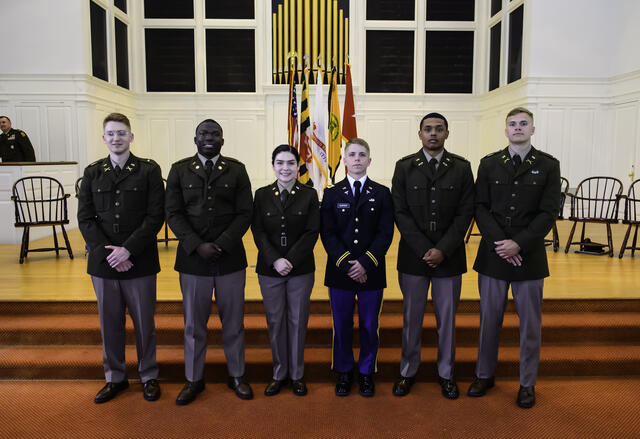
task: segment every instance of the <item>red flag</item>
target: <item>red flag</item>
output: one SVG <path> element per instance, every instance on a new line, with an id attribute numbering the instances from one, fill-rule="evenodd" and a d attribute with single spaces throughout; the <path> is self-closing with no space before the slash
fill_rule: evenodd
<path id="1" fill-rule="evenodd" d="M 353 94 L 351 73 L 350 68 L 350 64 L 346 64 L 346 74 L 345 79 L 346 87 L 344 108 L 342 126 L 342 136 L 345 142 L 357 137 L 357 132 L 355 114 L 355 110 Z"/>

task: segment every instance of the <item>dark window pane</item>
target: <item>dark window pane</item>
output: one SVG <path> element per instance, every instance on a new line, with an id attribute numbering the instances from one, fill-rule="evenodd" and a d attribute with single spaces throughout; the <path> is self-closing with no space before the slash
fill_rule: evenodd
<path id="1" fill-rule="evenodd" d="M 205 14 L 207 19 L 254 19 L 254 0 L 206 0 L 205 7 Z"/>
<path id="2" fill-rule="evenodd" d="M 144 0 L 144 14 L 145 18 L 173 18 L 177 19 L 190 18 L 194 18 L 193 0 Z"/>
<path id="3" fill-rule="evenodd" d="M 414 31 L 378 31 L 368 30 L 366 34 L 366 92 L 396 93 L 413 93 L 414 49 Z"/>
<path id="4" fill-rule="evenodd" d="M 426 48 L 425 93 L 472 93 L 474 31 L 427 31 L 426 42 Z"/>
<path id="5" fill-rule="evenodd" d="M 127 30 L 127 25 L 118 19 L 116 17 L 115 22 L 115 34 L 116 56 L 116 62 L 117 84 L 122 87 L 129 89 L 128 51 Z"/>
<path id="6" fill-rule="evenodd" d="M 114 0 L 114 5 L 123 12 L 127 13 L 127 0 Z"/>
<path id="7" fill-rule="evenodd" d="M 475 0 L 427 0 L 427 14 L 426 19 L 436 21 L 474 21 L 474 10 Z"/>
<path id="8" fill-rule="evenodd" d="M 190 29 L 145 29 L 147 91 L 152 92 L 156 91 L 177 92 L 195 92 L 195 86 L 194 31 Z"/>
<path id="9" fill-rule="evenodd" d="M 415 0 L 367 0 L 366 20 L 414 20 L 415 14 Z"/>
<path id="10" fill-rule="evenodd" d="M 207 80 L 207 92 L 255 92 L 255 35 L 253 29 L 206 29 Z"/>
<path id="11" fill-rule="evenodd" d="M 510 83 L 521 78 L 522 58 L 522 46 L 523 24 L 523 15 L 524 5 L 521 5 L 510 14 L 509 31 L 509 46 L 508 69 L 508 77 L 507 82 Z"/>
<path id="12" fill-rule="evenodd" d="M 491 0 L 491 16 L 493 16 L 502 9 L 502 0 Z"/>
<path id="13" fill-rule="evenodd" d="M 499 22 L 490 29 L 490 47 L 489 70 L 489 91 L 490 91 L 499 87 L 500 73 L 500 57 L 501 35 L 501 23 Z"/>
<path id="14" fill-rule="evenodd" d="M 92 66 L 92 74 L 96 77 L 108 81 L 107 59 L 106 19 L 106 11 L 95 3 L 90 1 L 90 14 L 91 36 Z"/>

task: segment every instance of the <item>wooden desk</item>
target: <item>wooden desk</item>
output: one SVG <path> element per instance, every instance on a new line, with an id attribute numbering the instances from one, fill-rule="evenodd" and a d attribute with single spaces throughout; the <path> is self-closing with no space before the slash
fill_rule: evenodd
<path id="1" fill-rule="evenodd" d="M 22 229 L 15 228 L 15 213 L 14 204 L 11 199 L 13 183 L 22 177 L 37 176 L 47 176 L 55 178 L 63 185 L 65 192 L 71 195 L 68 200 L 68 215 L 70 222 L 66 229 L 77 227 L 77 200 L 75 196 L 75 182 L 79 175 L 78 162 L 0 162 L 0 244 L 17 244 L 21 242 Z M 30 241 L 52 235 L 52 227 L 34 227 L 30 233 Z"/>

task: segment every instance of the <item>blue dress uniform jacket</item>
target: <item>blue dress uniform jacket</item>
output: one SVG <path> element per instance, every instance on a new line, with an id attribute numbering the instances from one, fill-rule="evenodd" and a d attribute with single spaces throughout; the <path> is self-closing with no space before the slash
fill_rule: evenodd
<path id="1" fill-rule="evenodd" d="M 277 277 L 282 277 L 273 267 L 273 263 L 280 258 L 286 258 L 294 266 L 288 276 L 294 276 L 314 272 L 315 268 L 313 250 L 318 238 L 320 223 L 319 203 L 316 190 L 299 182 L 295 183 L 284 206 L 281 201 L 277 181 L 272 184 L 258 189 L 255 195 L 252 226 L 254 240 L 259 251 L 257 260 L 256 273 L 263 275 Z"/>
<path id="2" fill-rule="evenodd" d="M 513 167 L 508 148 L 486 156 L 480 162 L 476 184 L 475 207 L 475 218 L 482 236 L 474 266 L 477 272 L 502 280 L 517 281 L 541 279 L 549 275 L 544 239 L 552 227 L 558 215 L 560 200 L 560 172 L 558 159 L 532 147 L 517 171 Z M 518 267 L 509 264 L 496 254 L 494 242 L 505 239 L 512 239 L 521 247 L 522 265 Z"/>
<path id="3" fill-rule="evenodd" d="M 386 287 L 385 256 L 392 241 L 394 231 L 392 198 L 388 188 L 367 178 L 362 190 L 357 206 L 348 180 L 346 178 L 334 186 L 325 190 L 321 206 L 321 239 L 328 255 L 325 276 L 325 286 L 352 291 L 380 290 Z M 358 260 L 366 270 L 367 280 L 363 285 L 354 281 L 347 274 L 352 265 L 347 262 L 351 260 Z"/>
<path id="4" fill-rule="evenodd" d="M 167 179 L 166 200 L 166 211 L 168 224 L 179 240 L 174 270 L 184 273 L 203 276 L 215 276 L 227 274 L 247 268 L 247 263 L 242 238 L 250 225 L 252 212 L 252 194 L 249 178 L 243 164 L 237 160 L 220 155 L 208 179 L 200 158 L 196 155 L 176 162 L 172 166 Z M 202 259 L 196 251 L 197 247 L 204 242 L 214 242 L 222 248 L 223 253 L 216 262 L 209 262 Z"/>
<path id="5" fill-rule="evenodd" d="M 392 183 L 392 190 L 396 224 L 401 234 L 397 264 L 398 271 L 409 274 L 432 277 L 449 277 L 467 272 L 464 238 L 473 214 L 474 183 L 470 163 L 465 159 L 445 150 L 435 174 L 430 170 L 424 153 L 422 149 L 416 153 L 405 157 L 397 162 Z M 429 267 L 422 259 L 426 252 L 434 246 L 445 254 L 445 260 L 436 268 Z"/>
<path id="6" fill-rule="evenodd" d="M 21 130 L 11 128 L 6 134 L 0 132 L 0 157 L 3 162 L 32 162 L 36 161 L 33 147 L 26 133 Z"/>
<path id="7" fill-rule="evenodd" d="M 109 279 L 130 279 L 155 274 L 160 271 L 157 246 L 157 235 L 164 222 L 164 190 L 160 167 L 154 160 L 139 158 L 131 154 L 117 178 L 109 157 L 90 164 L 85 170 L 79 193 L 78 216 L 79 228 L 89 248 L 87 273 L 94 276 Z M 133 266 L 130 270 L 121 273 L 111 268 L 106 260 L 111 251 L 103 247 L 107 245 L 124 246 L 130 253 Z"/>

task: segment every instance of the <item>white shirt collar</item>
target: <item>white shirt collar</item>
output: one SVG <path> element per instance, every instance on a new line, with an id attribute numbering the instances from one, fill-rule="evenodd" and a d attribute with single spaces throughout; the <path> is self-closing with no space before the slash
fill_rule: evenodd
<path id="1" fill-rule="evenodd" d="M 348 174 L 347 173 L 347 178 L 348 180 L 353 194 L 355 195 L 355 192 L 354 183 L 356 180 Z M 363 177 L 357 180 L 358 181 L 360 181 L 361 185 L 361 191 L 364 187 L 364 185 L 367 179 L 367 175 L 364 175 Z"/>

